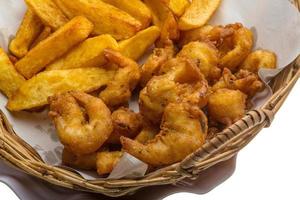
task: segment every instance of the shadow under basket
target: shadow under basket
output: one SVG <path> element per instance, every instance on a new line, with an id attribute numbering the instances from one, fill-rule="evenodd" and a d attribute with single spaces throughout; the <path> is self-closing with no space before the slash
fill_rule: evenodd
<path id="1" fill-rule="evenodd" d="M 113 197 L 128 195 L 144 187 L 173 184 L 178 184 L 185 179 L 197 179 L 198 175 L 204 170 L 233 157 L 244 147 L 265 127 L 269 127 L 275 115 L 282 105 L 300 76 L 300 56 L 295 61 L 274 78 L 271 84 L 274 95 L 259 109 L 248 112 L 243 118 L 208 141 L 198 150 L 185 158 L 182 162 L 160 169 L 147 175 L 142 178 L 133 180 L 128 179 L 114 180 L 103 180 L 89 181 L 72 171 L 65 169 L 48 165 L 44 163 L 32 147 L 26 143 L 13 131 L 12 127 L 2 112 L 0 112 L 0 158 L 6 161 L 13 166 L 29 174 L 52 184 L 76 190 L 102 194 Z M 295 4 L 300 10 L 300 0 L 295 0 Z"/>

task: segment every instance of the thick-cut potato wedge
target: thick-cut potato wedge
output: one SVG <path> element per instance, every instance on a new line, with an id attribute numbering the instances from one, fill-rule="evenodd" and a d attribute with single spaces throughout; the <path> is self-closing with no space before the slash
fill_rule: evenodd
<path id="1" fill-rule="evenodd" d="M 93 29 L 93 24 L 88 20 L 84 17 L 79 16 L 74 18 L 69 22 L 46 39 L 38 44 L 36 47 L 29 51 L 27 55 L 17 62 L 15 66 L 18 71 L 28 79 L 43 69 L 47 65 L 67 52 L 73 47 L 85 39 L 89 36 Z"/>
<path id="2" fill-rule="evenodd" d="M 112 36 L 108 35 L 101 35 L 93 38 L 90 38 L 86 40 L 78 46 L 73 49 L 68 53 L 64 56 L 54 62 L 47 67 L 47 70 L 64 69 L 92 67 L 99 67 L 103 65 L 107 62 L 104 56 L 103 51 L 106 47 L 107 48 L 118 50 L 118 44 L 117 42 Z"/>
<path id="3" fill-rule="evenodd" d="M 46 26 L 36 39 L 35 39 L 30 48 L 31 49 L 33 48 L 42 41 L 44 40 L 51 35 L 52 32 L 51 27 Z"/>
<path id="4" fill-rule="evenodd" d="M 12 96 L 8 101 L 7 108 L 12 111 L 18 111 L 40 107 L 48 104 L 47 98 L 56 94 L 74 90 L 86 92 L 90 92 L 98 89 L 102 86 L 106 85 L 110 81 L 114 75 L 115 71 L 109 71 L 99 68 L 86 68 L 84 69 L 58 70 L 47 71 L 40 73 L 24 83 Z"/>
<path id="5" fill-rule="evenodd" d="M 188 30 L 200 27 L 206 24 L 212 16 L 219 6 L 221 2 L 221 0 L 193 0 L 191 4 L 186 10 L 179 20 L 179 28 L 182 30 Z"/>
<path id="6" fill-rule="evenodd" d="M 59 28 L 69 21 L 68 19 L 63 13 L 56 5 L 52 0 L 25 0 L 26 4 L 38 15 L 45 25 L 49 26 L 55 30 Z"/>
<path id="7" fill-rule="evenodd" d="M 0 48 L 0 91 L 2 91 L 7 97 L 11 97 L 12 95 L 25 81 L 24 77 L 21 76 L 15 69 L 9 58 L 6 54 L 3 49 Z"/>
<path id="8" fill-rule="evenodd" d="M 31 45 L 36 38 L 41 32 L 43 28 L 43 25 L 41 21 L 37 15 L 30 9 L 28 9 L 25 15 L 17 33 L 16 36 L 11 42 L 9 46 L 9 50 L 17 57 L 20 58 L 24 57 L 27 53 Z"/>
<path id="9" fill-rule="evenodd" d="M 145 52 L 151 45 L 153 45 L 160 35 L 160 31 L 158 27 L 154 26 L 152 26 L 148 28 L 142 31 L 141 31 L 131 38 L 124 40 L 120 42 L 119 43 L 120 52 L 125 56 L 130 58 L 134 60 L 138 60 Z"/>
<path id="10" fill-rule="evenodd" d="M 164 22 L 167 17 L 168 12 L 170 11 L 166 5 L 162 0 L 144 0 L 144 2 L 148 7 L 151 10 L 153 19 L 153 23 L 154 25 L 159 27 L 160 28 L 162 27 Z"/>
<path id="11" fill-rule="evenodd" d="M 160 0 L 165 3 L 174 14 L 179 17 L 183 14 L 186 9 L 190 4 L 189 0 Z"/>
<path id="12" fill-rule="evenodd" d="M 129 0 L 131 1 L 125 0 L 101 0 L 104 2 L 112 5 L 128 13 L 135 18 L 141 22 L 143 28 L 144 28 L 148 27 L 151 21 L 152 17 L 151 12 L 147 6 L 140 0 Z"/>
<path id="13" fill-rule="evenodd" d="M 118 40 L 130 38 L 142 29 L 142 24 L 136 19 L 127 13 L 113 6 L 103 2 L 100 0 L 54 0 L 60 9 L 62 9 L 65 14 L 70 18 L 80 15 L 87 17 L 90 21 L 94 23 L 95 26 L 93 34 L 97 35 L 106 34 L 110 34 Z"/>

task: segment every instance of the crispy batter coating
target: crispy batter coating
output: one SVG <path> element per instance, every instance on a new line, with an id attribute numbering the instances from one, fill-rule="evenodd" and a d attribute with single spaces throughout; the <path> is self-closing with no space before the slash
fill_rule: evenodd
<path id="1" fill-rule="evenodd" d="M 165 108 L 163 119 L 161 125 L 161 131 L 156 135 L 154 139 L 150 140 L 144 144 L 138 142 L 125 137 L 121 137 L 121 141 L 124 151 L 153 166 L 159 166 L 166 165 L 178 162 L 197 149 L 204 143 L 207 130 L 207 119 L 205 115 L 198 107 L 183 103 L 171 103 Z"/>
<path id="2" fill-rule="evenodd" d="M 85 155 L 76 155 L 72 153 L 65 148 L 63 149 L 62 158 L 62 164 L 72 167 L 85 170 L 95 170 L 96 168 L 97 153 L 96 152 L 91 154 Z"/>
<path id="3" fill-rule="evenodd" d="M 253 36 L 252 32 L 248 29 L 244 27 L 243 27 L 239 24 L 232 24 L 234 25 L 228 27 L 231 27 L 235 29 L 236 29 L 232 38 L 227 39 L 222 47 L 222 49 L 224 56 L 221 58 L 219 67 L 224 68 L 228 68 L 233 72 L 237 71 L 237 70 L 239 66 L 247 57 L 250 53 L 252 49 L 253 45 Z"/>
<path id="4" fill-rule="evenodd" d="M 116 144 L 120 144 L 120 137 L 123 136 L 127 137 L 132 138 L 136 137 L 142 127 L 142 122 L 143 124 L 142 118 L 140 114 L 136 113 L 129 109 L 124 107 L 122 107 L 112 113 L 112 119 L 114 130 L 113 132 L 107 141 L 107 143 Z"/>
<path id="5" fill-rule="evenodd" d="M 209 115 L 212 120 L 223 124 L 227 126 L 231 125 L 232 124 L 238 120 L 243 117 L 246 111 L 246 96 L 245 94 L 238 90 L 232 90 L 225 88 L 221 89 L 219 89 L 210 95 L 208 101 L 208 111 Z"/>
<path id="6" fill-rule="evenodd" d="M 239 90 L 246 94 L 250 98 L 263 89 L 263 84 L 259 79 L 259 77 L 255 74 L 246 70 L 242 70 L 238 71 L 234 76 L 229 69 L 225 68 L 223 71 L 223 75 L 222 77 L 211 89 L 215 91 L 221 88 L 226 88 L 235 90 Z"/>
<path id="7" fill-rule="evenodd" d="M 241 66 L 240 69 L 248 70 L 249 71 L 254 73 L 258 73 L 259 69 L 263 68 L 274 69 L 276 68 L 277 63 L 277 59 L 276 54 L 270 51 L 264 50 L 258 50 L 256 51 L 255 51 L 250 54 L 249 55 Z"/>
<path id="8" fill-rule="evenodd" d="M 196 105 L 201 108 L 205 106 L 207 102 L 207 96 L 208 88 L 207 81 L 205 80 L 198 67 L 192 60 L 183 58 L 174 58 L 165 63 L 161 68 L 159 74 L 162 75 L 154 77 L 148 82 L 147 86 L 140 92 L 139 104 L 140 106 L 140 111 L 146 121 L 150 122 L 154 124 L 159 124 L 163 113 L 165 108 L 169 103 L 174 102 L 188 102 Z"/>
<path id="9" fill-rule="evenodd" d="M 90 154 L 98 150 L 109 137 L 113 130 L 111 115 L 110 111 L 102 101 L 101 99 L 92 96 L 81 92 L 74 92 L 76 91 L 53 96 L 49 98 L 50 108 L 49 116 L 51 117 L 54 122 L 60 140 L 67 150 L 76 155 L 81 155 Z"/>
<path id="10" fill-rule="evenodd" d="M 155 48 L 153 52 L 149 57 L 145 63 L 141 68 L 141 76 L 140 85 L 143 87 L 145 87 L 148 82 L 153 76 L 158 75 L 160 68 L 166 61 L 174 57 L 175 53 L 175 49 L 173 44 L 170 40 L 167 44 L 166 42 L 164 48 Z"/>
<path id="11" fill-rule="evenodd" d="M 123 154 L 123 152 L 119 151 L 110 152 L 108 151 L 104 151 L 102 152 L 98 152 L 97 155 L 97 163 L 96 161 L 97 168 L 97 172 L 99 175 L 103 175 L 108 174 L 111 172 L 122 156 Z"/>
<path id="12" fill-rule="evenodd" d="M 181 51 L 177 54 L 177 57 L 183 57 L 191 59 L 195 59 L 198 60 L 200 70 L 208 81 L 209 83 L 213 83 L 217 81 L 221 76 L 221 69 L 217 67 L 219 63 L 219 53 L 217 49 L 212 45 L 207 43 L 201 42 L 191 42 L 184 46 Z"/>
<path id="13" fill-rule="evenodd" d="M 134 90 L 140 79 L 140 72 L 138 64 L 134 61 L 113 50 L 107 49 L 103 51 L 105 56 L 111 63 L 118 65 L 119 67 L 112 81 L 109 82 L 105 90 L 100 93 L 100 98 L 110 107 L 115 107 L 127 104 L 132 94 L 133 89 Z"/>

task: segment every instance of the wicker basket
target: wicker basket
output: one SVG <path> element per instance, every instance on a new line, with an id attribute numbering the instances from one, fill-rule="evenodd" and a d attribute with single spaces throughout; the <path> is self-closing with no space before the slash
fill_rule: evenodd
<path id="1" fill-rule="evenodd" d="M 47 165 L 41 159 L 32 147 L 25 143 L 13 130 L 11 126 L 2 112 L 0 112 L 0 158 L 6 161 L 13 166 L 33 176 L 37 177 L 55 185 L 78 190 L 102 194 L 114 197 L 131 194 L 141 188 L 149 186 L 173 184 L 177 183 L 187 178 L 196 179 L 200 172 L 218 163 L 229 159 L 234 156 L 256 136 L 261 129 L 270 126 L 273 118 L 285 100 L 300 76 L 300 56 L 295 62 L 286 68 L 273 80 L 271 84 L 274 94 L 261 109 L 251 111 L 243 118 L 210 140 L 202 147 L 180 163 L 177 163 L 149 174 L 142 178 L 137 180 L 107 180 L 87 181 L 79 175 L 71 171 L 61 168 Z M 300 0 L 294 0 L 296 6 L 300 9 Z"/>

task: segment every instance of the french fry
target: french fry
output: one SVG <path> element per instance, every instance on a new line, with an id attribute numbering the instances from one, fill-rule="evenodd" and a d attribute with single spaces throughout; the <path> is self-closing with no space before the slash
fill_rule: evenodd
<path id="1" fill-rule="evenodd" d="M 17 62 L 15 66 L 18 71 L 28 79 L 30 78 L 40 71 L 53 61 L 60 57 L 67 52 L 73 47 L 87 38 L 93 29 L 93 24 L 88 20 L 84 17 L 79 16 L 74 18 L 69 22 L 46 39 L 38 44 L 38 45 L 29 51 L 27 55 Z"/>
<path id="2" fill-rule="evenodd" d="M 73 49 L 67 54 L 54 62 L 47 67 L 47 70 L 64 69 L 76 68 L 95 67 L 99 67 L 103 65 L 107 62 L 102 51 L 106 48 L 114 49 L 118 50 L 118 44 L 117 42 L 112 36 L 108 35 L 102 35 L 92 38 L 90 38 L 86 40 L 78 46 Z"/>
<path id="3" fill-rule="evenodd" d="M 148 7 L 152 13 L 153 21 L 153 23 L 154 25 L 159 27 L 160 29 L 163 25 L 164 21 L 166 18 L 169 11 L 169 10 L 165 3 L 161 0 L 144 0 L 144 2 Z"/>
<path id="4" fill-rule="evenodd" d="M 181 30 L 189 30 L 200 27 L 206 24 L 212 16 L 219 6 L 221 2 L 221 0 L 193 0 L 191 4 L 186 10 L 184 14 L 180 18 L 178 23 Z"/>
<path id="5" fill-rule="evenodd" d="M 131 38 L 128 39 L 120 42 L 119 43 L 120 52 L 125 56 L 130 58 L 134 60 L 138 60 L 145 52 L 158 38 L 160 34 L 160 32 L 159 28 L 155 26 L 152 26 L 148 28 L 142 31 L 141 31 Z"/>
<path id="6" fill-rule="evenodd" d="M 63 13 L 56 5 L 52 0 L 25 0 L 26 4 L 34 11 L 36 15 L 38 15 L 43 22 L 46 26 L 49 26 L 55 30 L 59 28 L 69 21 L 68 19 Z"/>
<path id="7" fill-rule="evenodd" d="M 129 0 L 131 1 L 125 0 L 101 0 L 104 2 L 112 5 L 128 13 L 135 18 L 141 22 L 143 28 L 144 28 L 148 27 L 151 22 L 152 19 L 151 12 L 147 6 L 140 0 Z"/>
<path id="8" fill-rule="evenodd" d="M 166 4 L 175 15 L 179 17 L 183 14 L 185 10 L 190 4 L 189 0 L 160 0 L 162 1 Z"/>
<path id="9" fill-rule="evenodd" d="M 51 35 L 52 31 L 50 27 L 46 26 L 36 39 L 35 39 L 30 48 L 31 49 L 41 42 L 42 41 L 44 40 Z"/>
<path id="10" fill-rule="evenodd" d="M 11 97 L 12 95 L 25 81 L 24 77 L 21 76 L 15 69 L 9 58 L 6 54 L 3 49 L 0 48 L 0 91 L 2 91 L 7 97 Z"/>
<path id="11" fill-rule="evenodd" d="M 46 71 L 42 72 L 35 76 L 31 79 L 26 81 L 11 97 L 8 102 L 7 107 L 10 111 L 18 111 L 40 107 L 48 104 L 47 98 L 56 94 L 74 90 L 86 92 L 91 92 L 98 89 L 102 86 L 106 85 L 114 76 L 114 71 L 109 71 L 99 68 L 86 68 L 82 69 L 60 70 Z"/>
<path id="12" fill-rule="evenodd" d="M 16 36 L 11 42 L 9 46 L 9 49 L 13 55 L 14 54 L 16 57 L 20 58 L 24 57 L 27 53 L 31 45 L 35 39 L 41 32 L 43 28 L 43 24 L 42 23 L 38 16 L 30 9 L 28 9 L 25 15 L 17 33 Z"/>
<path id="13" fill-rule="evenodd" d="M 142 24 L 136 19 L 127 13 L 113 6 L 103 2 L 100 0 L 72 0 L 74 1 L 66 0 L 55 0 L 56 3 L 61 10 L 70 18 L 80 15 L 87 17 L 90 21 L 94 23 L 95 26 L 93 34 L 98 35 L 105 34 L 109 34 L 118 40 L 126 39 L 134 35 L 142 29 Z"/>

